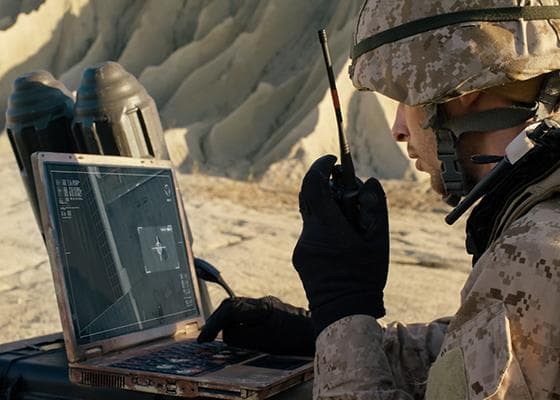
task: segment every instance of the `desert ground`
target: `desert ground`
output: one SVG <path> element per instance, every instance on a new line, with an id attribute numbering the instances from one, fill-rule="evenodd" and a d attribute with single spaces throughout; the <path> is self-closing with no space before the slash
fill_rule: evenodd
<path id="1" fill-rule="evenodd" d="M 291 254 L 301 228 L 297 202 L 297 191 L 276 191 L 257 183 L 240 182 L 225 178 L 185 173 L 178 177 L 194 239 L 194 255 L 207 260 L 217 267 L 237 295 L 257 297 L 271 294 L 287 302 L 301 306 L 307 305 L 303 288 L 291 263 Z M 460 222 L 450 228 L 442 221 L 447 209 L 435 195 L 430 194 L 426 182 L 405 182 L 387 179 L 384 183 L 390 208 L 391 252 L 391 267 L 385 295 L 387 311 L 386 321 L 420 322 L 451 314 L 458 308 L 460 289 L 470 269 L 470 262 L 464 251 L 464 224 Z M 61 329 L 48 258 L 6 137 L 2 135 L 0 139 L 0 180 L 3 186 L 3 195 L 0 199 L 0 249 L 4 266 L 0 271 L 0 341 L 5 342 L 55 332 Z M 212 284 L 210 290 L 213 305 L 218 304 L 225 296 L 222 290 Z"/>
<path id="2" fill-rule="evenodd" d="M 322 56 L 316 33 L 321 27 L 327 30 L 345 124 L 359 177 L 377 176 L 386 188 L 390 209 L 391 265 L 386 292 L 387 321 L 419 322 L 454 313 L 460 301 L 460 290 L 471 267 L 464 249 L 464 218 L 450 228 L 443 220 L 448 208 L 430 190 L 426 177 L 416 171 L 406 156 L 406 148 L 393 142 L 389 131 L 397 104 L 374 93 L 356 92 L 348 78 L 348 57 L 354 23 L 361 1 L 291 0 L 187 0 L 162 2 L 158 0 L 4 0 L 0 1 L 0 125 L 4 125 L 4 114 L 14 79 L 24 73 L 40 69 L 49 71 L 75 94 L 85 67 L 104 61 L 116 61 L 137 78 L 157 103 L 171 159 L 178 171 L 181 190 L 194 239 L 194 254 L 215 264 L 239 297 L 273 295 L 298 306 L 307 306 L 304 290 L 291 263 L 291 253 L 302 227 L 296 198 L 301 179 L 313 160 L 326 153 L 337 153 L 336 125 Z M 33 216 L 6 133 L 0 133 L 0 259 L 0 343 L 60 331 L 60 323 L 47 254 Z M 218 287 L 209 288 L 215 306 L 225 295 Z"/>

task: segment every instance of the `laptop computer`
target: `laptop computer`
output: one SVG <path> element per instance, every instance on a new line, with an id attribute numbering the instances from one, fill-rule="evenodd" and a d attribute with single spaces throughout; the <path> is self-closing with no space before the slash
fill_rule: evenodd
<path id="1" fill-rule="evenodd" d="M 226 399 L 263 399 L 312 378 L 312 362 L 311 358 L 275 356 L 227 346 L 221 341 L 198 345 L 196 338 L 204 322 L 198 284 L 195 274 L 189 229 L 172 166 L 169 161 L 108 156 L 51 153 L 35 153 L 32 159 L 43 228 L 52 270 L 69 364 L 70 381 L 83 385 L 118 388 L 187 397 L 214 397 Z"/>

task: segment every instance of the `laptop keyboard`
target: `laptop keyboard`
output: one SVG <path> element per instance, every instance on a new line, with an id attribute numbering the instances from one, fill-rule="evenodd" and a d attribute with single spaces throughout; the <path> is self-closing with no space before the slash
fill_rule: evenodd
<path id="1" fill-rule="evenodd" d="M 135 357 L 116 363 L 109 365 L 113 367 L 186 376 L 194 376 L 203 373 L 214 371 L 222 368 L 228 365 L 235 364 L 252 358 L 262 353 L 252 351 L 228 346 L 222 342 L 199 343 L 194 341 L 189 341 L 168 346 L 154 352 Z"/>

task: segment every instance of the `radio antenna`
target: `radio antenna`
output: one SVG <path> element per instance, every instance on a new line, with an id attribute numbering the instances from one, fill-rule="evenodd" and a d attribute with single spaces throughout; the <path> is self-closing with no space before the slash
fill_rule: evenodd
<path id="1" fill-rule="evenodd" d="M 327 42 L 327 37 L 325 29 L 318 30 L 319 39 L 321 44 L 329 81 L 331 95 L 335 111 L 337 123 L 340 148 L 340 152 L 342 171 L 342 183 L 346 190 L 358 189 L 355 177 L 355 171 L 349 146 L 343 127 L 343 121 L 337 89 Z"/>

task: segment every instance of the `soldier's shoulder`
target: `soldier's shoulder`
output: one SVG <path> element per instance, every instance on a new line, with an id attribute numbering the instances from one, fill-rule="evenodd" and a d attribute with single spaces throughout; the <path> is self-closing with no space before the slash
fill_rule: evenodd
<path id="1" fill-rule="evenodd" d="M 555 196 L 534 206 L 523 216 L 512 223 L 490 247 L 477 262 L 462 291 L 462 303 L 471 304 L 476 297 L 476 303 L 485 304 L 489 301 L 497 300 L 502 301 L 511 306 L 538 301 L 540 312 L 551 307 L 549 311 L 555 314 L 560 301 L 560 197 Z M 534 307 L 525 306 L 522 313 Z M 543 312 L 543 319 L 547 313 Z M 481 308 L 480 304 L 475 308 Z"/>
<path id="2" fill-rule="evenodd" d="M 515 395 L 530 391 L 538 399 L 557 390 L 558 359 L 560 346 L 558 311 L 560 304 L 560 197 L 553 197 L 536 205 L 509 226 L 478 261 L 462 292 L 462 305 L 450 327 L 443 347 L 444 351 L 460 347 L 463 353 L 469 380 L 468 388 L 473 398 L 479 398 L 499 390 L 507 394 L 504 398 L 523 398 Z"/>
<path id="3" fill-rule="evenodd" d="M 546 200 L 540 202 L 535 205 L 522 217 L 513 223 L 508 230 L 515 229 L 515 227 L 519 227 L 532 228 L 532 227 L 545 228 L 552 230 L 560 230 L 560 222 L 558 218 L 560 215 L 560 193 Z"/>
<path id="4" fill-rule="evenodd" d="M 534 206 L 521 217 L 516 220 L 506 229 L 502 233 L 476 263 L 461 293 L 462 304 L 477 304 L 475 309 L 483 308 L 487 302 L 497 300 L 509 303 L 527 302 L 529 297 L 533 299 L 546 298 L 545 304 L 557 306 L 560 299 L 560 233 L 560 197 L 555 196 Z M 469 313 L 464 313 L 468 320 Z"/>
<path id="5" fill-rule="evenodd" d="M 520 256 L 523 252 L 526 257 L 521 257 L 521 261 L 534 258 L 550 257 L 557 256 L 560 249 L 560 242 L 558 242 L 558 235 L 560 235 L 560 195 L 548 199 L 539 203 L 534 206 L 523 216 L 512 223 L 495 242 L 492 247 L 493 252 L 504 253 L 518 261 L 515 255 Z"/>

